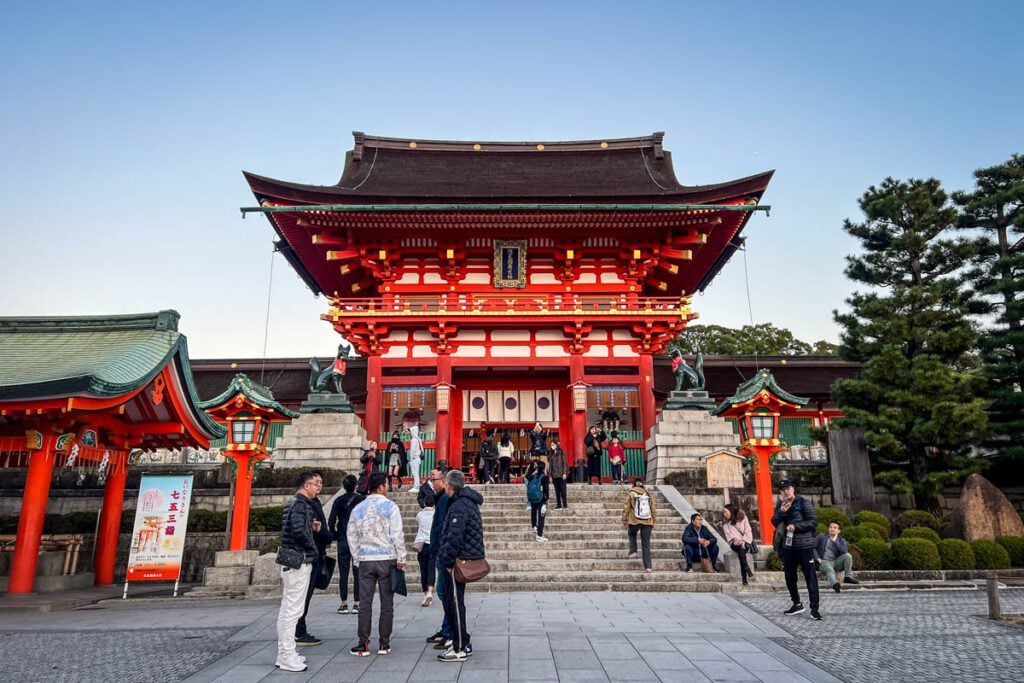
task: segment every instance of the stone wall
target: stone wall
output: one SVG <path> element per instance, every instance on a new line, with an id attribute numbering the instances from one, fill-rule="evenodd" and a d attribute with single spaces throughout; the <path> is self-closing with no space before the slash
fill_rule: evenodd
<path id="1" fill-rule="evenodd" d="M 102 508 L 103 491 L 98 489 L 68 490 L 52 491 L 47 506 L 47 514 L 66 514 L 83 511 L 97 512 Z M 203 509 L 215 511 L 230 511 L 230 498 L 227 489 L 196 489 L 193 495 L 193 509 Z M 294 495 L 294 490 L 289 488 L 279 489 L 254 489 L 252 499 L 251 507 L 261 507 L 283 505 Z M 0 516 L 17 516 L 20 512 L 23 492 L 9 489 L 0 490 Z M 126 489 L 124 498 L 123 509 L 135 509 L 138 497 L 138 489 Z M 338 488 L 324 488 L 321 499 L 326 500 L 336 492 Z"/>

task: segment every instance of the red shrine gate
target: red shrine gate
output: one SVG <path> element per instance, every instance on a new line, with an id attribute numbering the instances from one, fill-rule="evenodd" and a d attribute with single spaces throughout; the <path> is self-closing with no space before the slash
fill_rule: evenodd
<path id="1" fill-rule="evenodd" d="M 660 133 L 639 138 L 539 143 L 427 141 L 356 135 L 340 182 L 333 186 L 301 185 L 245 174 L 260 207 L 242 210 L 264 212 L 281 239 L 278 247 L 311 289 L 331 301 L 324 318 L 368 360 L 364 423 L 370 438 L 381 437 L 406 418 L 423 420 L 425 445 L 457 467 L 482 426 L 520 428 L 537 420 L 559 435 L 571 459 L 583 457 L 583 434 L 611 408 L 620 414 L 627 447 L 642 448 L 656 417 L 652 361 L 693 317 L 689 295 L 706 287 L 741 243 L 739 235 L 767 187 L 771 172 L 706 187 L 679 185 Z"/>

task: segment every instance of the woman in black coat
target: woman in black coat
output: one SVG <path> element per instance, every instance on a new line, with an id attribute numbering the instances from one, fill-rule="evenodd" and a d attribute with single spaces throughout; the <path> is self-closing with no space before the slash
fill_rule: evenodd
<path id="1" fill-rule="evenodd" d="M 593 480 L 596 476 L 599 486 L 601 483 L 601 458 L 603 451 L 603 444 L 607 437 L 605 433 L 596 426 L 592 426 L 584 439 L 585 449 L 587 457 L 588 472 L 587 477 L 587 483 L 592 485 Z"/>

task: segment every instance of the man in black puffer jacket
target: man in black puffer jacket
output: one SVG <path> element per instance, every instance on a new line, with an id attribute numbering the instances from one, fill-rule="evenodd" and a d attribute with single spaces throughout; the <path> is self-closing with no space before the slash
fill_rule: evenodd
<path id="1" fill-rule="evenodd" d="M 453 630 L 452 644 L 449 649 L 437 658 L 442 661 L 453 662 L 466 661 L 471 635 L 466 631 L 465 592 L 466 584 L 454 581 L 453 568 L 457 559 L 479 559 L 485 556 L 482 519 L 478 508 L 484 498 L 474 490 L 465 487 L 465 476 L 461 471 L 451 470 L 445 475 L 446 491 L 449 499 L 436 557 L 437 566 L 443 569 L 444 586 L 443 599 L 446 617 Z"/>
<path id="2" fill-rule="evenodd" d="M 310 501 L 319 494 L 322 484 L 322 479 L 309 470 L 300 474 L 297 479 L 298 490 L 283 510 L 281 542 L 281 547 L 297 550 L 303 553 L 303 563 L 296 569 L 282 566 L 283 595 L 277 623 L 278 651 L 276 666 L 285 671 L 297 672 L 306 670 L 305 660 L 296 653 L 295 627 L 302 614 L 313 565 L 320 553 L 315 539 L 315 533 L 321 530 L 321 523 L 317 518 Z"/>
<path id="3" fill-rule="evenodd" d="M 816 568 L 814 562 L 816 539 L 817 516 L 813 503 L 802 496 L 796 496 L 794 488 L 789 480 L 784 480 L 779 483 L 780 497 L 771 521 L 776 528 L 776 546 L 783 561 L 786 584 L 793 604 L 784 614 L 788 616 L 794 616 L 803 612 L 804 607 L 800 600 L 797 579 L 797 567 L 802 570 L 807 585 L 812 619 L 822 620 L 819 610 L 819 593 Z"/>

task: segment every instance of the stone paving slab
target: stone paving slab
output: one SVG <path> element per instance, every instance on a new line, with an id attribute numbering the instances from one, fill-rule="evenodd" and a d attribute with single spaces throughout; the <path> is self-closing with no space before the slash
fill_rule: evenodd
<path id="1" fill-rule="evenodd" d="M 1021 681 L 1020 663 L 1024 650 L 1024 628 L 987 619 L 987 596 L 983 590 L 970 591 L 918 591 L 883 593 L 823 593 L 821 607 L 824 621 L 816 622 L 806 618 L 806 613 L 797 617 L 785 617 L 781 612 L 789 606 L 788 596 L 740 596 L 737 600 L 761 613 L 767 620 L 788 632 L 788 637 L 775 639 L 771 645 L 761 644 L 762 653 L 772 654 L 772 647 L 787 650 L 793 659 L 774 654 L 776 658 L 792 667 L 802 676 L 816 681 L 813 665 L 822 667 L 845 681 L 855 683 L 888 680 L 943 681 Z M 1001 591 L 1001 602 L 1004 613 L 1024 613 L 1024 589 L 1012 588 Z M 783 676 L 765 677 L 761 680 L 783 680 Z M 732 657 L 742 665 L 744 660 L 734 653 Z"/>

